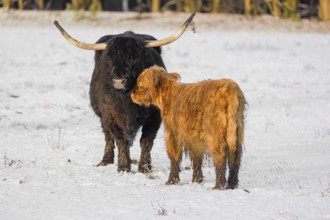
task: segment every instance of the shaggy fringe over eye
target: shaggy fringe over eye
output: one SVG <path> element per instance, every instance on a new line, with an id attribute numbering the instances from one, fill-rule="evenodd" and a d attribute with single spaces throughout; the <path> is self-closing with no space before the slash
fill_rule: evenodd
<path id="1" fill-rule="evenodd" d="M 108 55 L 112 62 L 116 64 L 117 65 L 125 65 L 132 66 L 140 61 L 140 57 L 143 57 L 146 51 L 146 47 L 144 46 L 144 42 L 138 39 L 131 37 L 123 37 L 121 38 L 116 38 L 108 43 L 109 50 Z"/>

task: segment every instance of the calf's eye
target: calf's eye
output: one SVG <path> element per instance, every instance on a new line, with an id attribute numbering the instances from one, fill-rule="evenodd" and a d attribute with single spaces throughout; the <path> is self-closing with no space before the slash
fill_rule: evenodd
<path id="1" fill-rule="evenodd" d="M 147 89 L 140 89 L 139 92 L 140 94 L 145 95 L 147 93 Z"/>

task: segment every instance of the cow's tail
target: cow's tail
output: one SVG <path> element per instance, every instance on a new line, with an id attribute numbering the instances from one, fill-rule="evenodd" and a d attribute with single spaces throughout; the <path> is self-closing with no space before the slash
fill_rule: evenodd
<path id="1" fill-rule="evenodd" d="M 239 170 L 241 160 L 242 150 L 242 146 L 244 138 L 244 120 L 245 106 L 246 102 L 243 93 L 239 87 L 235 85 L 236 86 L 229 91 L 228 101 L 227 118 L 227 129 L 226 140 L 228 148 L 228 156 L 229 172 L 235 172 L 231 174 L 234 176 L 236 171 L 236 177 Z"/>

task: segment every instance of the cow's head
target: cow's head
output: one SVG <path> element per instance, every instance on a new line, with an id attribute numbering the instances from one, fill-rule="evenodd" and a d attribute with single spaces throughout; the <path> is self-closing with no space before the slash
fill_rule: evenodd
<path id="1" fill-rule="evenodd" d="M 126 32 L 122 34 L 113 35 L 106 41 L 101 43 L 91 44 L 80 42 L 73 38 L 61 27 L 57 21 L 53 22 L 65 38 L 72 44 L 82 49 L 101 51 L 103 53 L 96 53 L 103 57 L 101 57 L 103 67 L 102 69 L 108 73 L 110 86 L 122 92 L 128 92 L 132 90 L 140 73 L 145 69 L 155 64 L 163 65 L 161 58 L 156 50 L 150 50 L 150 48 L 155 48 L 172 43 L 182 35 L 194 17 L 195 13 L 193 13 L 181 27 L 177 32 L 169 37 L 162 40 L 150 40 L 143 35 L 134 34 L 133 32 Z"/>
<path id="2" fill-rule="evenodd" d="M 126 32 L 116 36 L 107 41 L 107 46 L 106 50 L 101 54 L 102 58 L 101 59 L 104 65 L 103 70 L 108 71 L 107 75 L 109 78 L 110 86 L 122 92 L 129 92 L 133 88 L 140 73 L 152 63 L 162 63 L 160 56 L 157 51 L 150 48 L 146 48 L 144 40 L 140 39 L 136 33 L 130 32 Z"/>

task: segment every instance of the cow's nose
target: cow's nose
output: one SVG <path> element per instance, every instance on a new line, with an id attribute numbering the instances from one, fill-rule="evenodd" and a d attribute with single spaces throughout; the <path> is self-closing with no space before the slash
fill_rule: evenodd
<path id="1" fill-rule="evenodd" d="M 127 80 L 128 79 L 123 78 L 125 79 L 114 79 L 112 80 L 114 88 L 119 89 L 125 89 L 125 84 Z"/>

